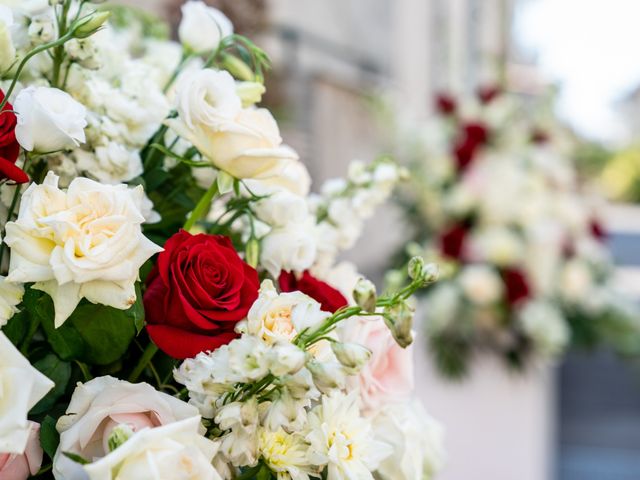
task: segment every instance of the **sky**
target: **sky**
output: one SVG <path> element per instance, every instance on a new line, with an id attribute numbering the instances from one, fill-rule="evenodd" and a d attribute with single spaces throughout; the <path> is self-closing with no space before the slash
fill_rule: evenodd
<path id="1" fill-rule="evenodd" d="M 640 0 L 521 0 L 516 16 L 514 32 L 517 42 L 525 48 L 525 52 L 535 54 L 539 66 L 544 75 L 560 85 L 559 114 L 565 118 L 580 132 L 595 139 L 607 141 L 621 141 L 626 133 L 620 118 L 616 115 L 615 103 L 640 84 Z"/>

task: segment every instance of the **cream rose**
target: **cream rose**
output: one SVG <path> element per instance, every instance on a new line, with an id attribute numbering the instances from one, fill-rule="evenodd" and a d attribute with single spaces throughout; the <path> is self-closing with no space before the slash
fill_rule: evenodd
<path id="1" fill-rule="evenodd" d="M 29 422 L 29 433 L 26 448 L 22 454 L 10 453 L 0 453 L 0 477 L 4 480 L 25 480 L 39 471 L 42 462 L 43 454 L 39 439 L 39 424 L 33 422 Z"/>
<path id="2" fill-rule="evenodd" d="M 140 210 L 144 193 L 141 187 L 131 189 L 124 185 L 103 185 L 87 178 L 74 178 L 66 192 L 58 189 L 58 177 L 50 171 L 42 185 L 32 184 L 22 196 L 19 214 L 16 222 L 7 222 L 5 243 L 11 247 L 11 253 L 8 280 L 14 282 L 36 282 L 33 287 L 49 294 L 54 301 L 56 326 L 60 326 L 71 315 L 82 298 L 119 309 L 127 309 L 136 301 L 135 286 L 140 267 L 148 258 L 162 250 L 142 235 L 141 224 L 145 221 Z"/>
<path id="3" fill-rule="evenodd" d="M 468 265 L 461 271 L 458 281 L 464 293 L 473 303 L 485 306 L 496 302 L 502 297 L 504 290 L 504 284 L 495 270 L 484 264 Z"/>
<path id="4" fill-rule="evenodd" d="M 87 125 L 86 117 L 87 113 L 86 108 L 67 93 L 56 88 L 31 86 L 19 91 L 14 103 L 14 109 L 17 115 L 17 123 L 15 131 L 16 139 L 25 150 L 45 153 L 57 151 L 75 147 L 86 141 L 84 129 Z"/>
<path id="5" fill-rule="evenodd" d="M 147 383 L 134 384 L 107 376 L 96 378 L 84 384 L 79 384 L 74 392 L 66 414 L 59 419 L 57 428 L 60 433 L 60 444 L 55 456 L 53 472 L 56 477 L 65 480 L 75 478 L 79 470 L 79 465 L 60 453 L 62 452 L 74 453 L 92 462 L 109 454 L 109 438 L 117 425 L 126 425 L 133 433 L 149 428 L 154 428 L 196 416 L 199 412 L 196 408 L 169 395 L 157 391 Z"/>
<path id="6" fill-rule="evenodd" d="M 11 37 L 11 29 L 14 24 L 13 11 L 8 7 L 0 4 L 0 71 L 5 71 L 11 67 L 16 57 L 16 50 Z"/>
<path id="7" fill-rule="evenodd" d="M 388 405 L 374 415 L 372 421 L 375 438 L 388 444 L 393 448 L 393 453 L 381 462 L 376 473 L 376 478 L 383 480 L 430 480 L 435 477 L 442 467 L 444 463 L 443 427 L 426 413 L 423 407 L 418 400 L 412 400 L 408 402 Z"/>
<path id="8" fill-rule="evenodd" d="M 28 411 L 54 387 L 54 383 L 36 369 L 25 359 L 4 334 L 0 331 L 0 452 L 5 453 L 22 455 L 27 447 L 30 437 L 33 433 L 33 426 L 27 419 Z"/>
<path id="9" fill-rule="evenodd" d="M 203 1 L 189 1 L 181 6 L 182 19 L 178 31 L 179 38 L 182 44 L 189 49 L 196 52 L 202 52 L 212 50 L 218 47 L 221 40 L 233 33 L 233 26 L 230 20 L 220 11 L 214 8 L 207 6 Z"/>
<path id="10" fill-rule="evenodd" d="M 298 156 L 290 147 L 283 146 L 278 127 L 270 112 L 262 108 L 241 108 L 241 101 L 231 84 L 233 80 L 228 73 L 205 70 L 184 74 L 176 89 L 176 106 L 179 118 L 166 120 L 167 125 L 183 138 L 190 142 L 216 167 L 239 179 L 256 179 L 270 181 L 284 178 L 291 171 L 291 165 L 296 163 Z M 289 183 L 284 181 L 283 186 Z"/>
<path id="11" fill-rule="evenodd" d="M 319 303 L 301 292 L 278 293 L 270 280 L 264 280 L 261 285 L 259 296 L 250 309 L 247 316 L 247 332 L 262 339 L 270 345 L 281 341 L 288 342 L 294 339 L 298 333 L 307 328 L 311 328 L 321 323 L 329 314 L 322 311 Z"/>
<path id="12" fill-rule="evenodd" d="M 218 444 L 204 437 L 200 432 L 200 417 L 193 417 L 153 429 L 144 429 L 134 435 L 105 457 L 83 467 L 90 480 L 155 480 L 159 478 L 166 480 L 196 479 L 201 480 L 223 480 L 212 464 L 213 459 L 218 450 Z"/>
<path id="13" fill-rule="evenodd" d="M 389 403 L 402 401 L 410 397 L 414 389 L 413 351 L 411 346 L 405 349 L 398 346 L 391 333 L 381 318 L 371 319 L 360 318 L 356 317 L 345 324 L 340 333 L 341 340 L 360 344 L 368 348 L 372 353 L 370 360 L 360 371 L 359 375 L 349 378 L 351 386 L 359 390 L 362 410 L 367 414 L 376 410 Z"/>
<path id="14" fill-rule="evenodd" d="M 17 284 L 6 281 L 6 277 L 0 276 L 0 328 L 6 324 L 7 322 L 18 310 L 17 306 L 21 303 L 24 292 L 24 286 L 20 284 Z"/>

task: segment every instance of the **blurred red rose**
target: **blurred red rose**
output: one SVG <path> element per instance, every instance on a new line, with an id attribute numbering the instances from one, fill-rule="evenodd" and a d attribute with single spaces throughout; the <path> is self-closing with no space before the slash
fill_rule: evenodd
<path id="1" fill-rule="evenodd" d="M 455 98 L 449 94 L 445 93 L 441 93 L 436 96 L 436 107 L 438 112 L 444 115 L 451 115 L 456 112 L 457 107 L 457 103 Z"/>
<path id="2" fill-rule="evenodd" d="M 489 132 L 487 127 L 483 124 L 479 122 L 471 122 L 463 125 L 458 139 L 454 146 L 453 153 L 456 159 L 457 168 L 459 172 L 463 171 L 472 163 L 479 148 L 486 143 L 489 137 Z"/>
<path id="3" fill-rule="evenodd" d="M 342 307 L 348 305 L 347 299 L 336 289 L 326 283 L 319 280 L 314 277 L 306 270 L 299 278 L 293 273 L 283 271 L 279 277 L 279 283 L 280 289 L 284 292 L 300 291 L 304 293 L 317 301 L 321 304 L 322 310 L 333 313 Z"/>
<path id="4" fill-rule="evenodd" d="M 506 295 L 507 303 L 512 306 L 530 297 L 530 289 L 529 282 L 524 272 L 516 268 L 511 268 L 502 270 L 502 276 L 506 289 Z"/>
<path id="5" fill-rule="evenodd" d="M 147 330 L 152 340 L 162 351 L 175 358 L 182 359 L 192 357 L 203 351 L 213 350 L 229 342 L 237 336 L 234 331 L 236 323 L 245 318 L 248 311 L 258 296 L 259 280 L 256 270 L 241 260 L 228 237 L 204 234 L 192 235 L 182 230 L 166 241 L 165 249 L 159 256 L 156 266 L 147 279 L 148 288 L 143 298 L 147 322 Z"/>
<path id="6" fill-rule="evenodd" d="M 488 104 L 500 95 L 502 91 L 500 87 L 496 85 L 486 85 L 480 87 L 477 91 L 477 95 L 482 104 Z"/>
<path id="7" fill-rule="evenodd" d="M 446 257 L 459 260 L 464 257 L 466 240 L 468 229 L 464 224 L 456 224 L 446 230 L 440 235 L 438 240 L 439 242 L 441 254 Z"/>
<path id="8" fill-rule="evenodd" d="M 8 179 L 18 183 L 25 183 L 30 180 L 26 173 L 15 165 L 19 155 L 20 147 L 15 136 L 15 128 L 17 123 L 17 119 L 11 104 L 7 102 L 0 113 L 0 179 Z M 4 92 L 0 91 L 0 102 L 4 101 Z"/>

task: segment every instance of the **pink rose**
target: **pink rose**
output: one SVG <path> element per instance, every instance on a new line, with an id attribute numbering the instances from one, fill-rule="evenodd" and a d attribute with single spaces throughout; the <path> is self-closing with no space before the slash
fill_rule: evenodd
<path id="1" fill-rule="evenodd" d="M 359 389 L 361 400 L 361 407 L 365 413 L 370 413 L 378 410 L 386 404 L 399 402 L 410 397 L 414 389 L 414 375 L 412 346 L 405 349 L 398 346 L 381 318 L 371 319 L 358 318 L 348 324 L 342 332 L 342 340 L 361 344 L 370 349 L 372 353 L 370 360 L 362 369 L 358 375 L 350 378 L 351 385 Z"/>
<path id="2" fill-rule="evenodd" d="M 0 478 L 3 480 L 26 480 L 29 476 L 34 475 L 39 471 L 43 457 L 43 451 L 40 445 L 39 436 L 40 425 L 29 421 L 29 434 L 25 451 L 21 454 L 0 453 Z"/>
<path id="3" fill-rule="evenodd" d="M 176 398 L 156 390 L 147 383 L 134 384 L 107 376 L 96 378 L 84 384 L 79 384 L 74 392 L 65 416 L 59 419 L 57 428 L 60 433 L 60 444 L 54 459 L 53 471 L 57 478 L 76 478 L 78 464 L 64 456 L 60 452 L 71 452 L 91 461 L 101 458 L 109 453 L 108 441 L 113 429 L 122 424 L 128 426 L 134 433 L 146 428 L 153 428 L 196 416 L 199 412 L 196 408 Z"/>

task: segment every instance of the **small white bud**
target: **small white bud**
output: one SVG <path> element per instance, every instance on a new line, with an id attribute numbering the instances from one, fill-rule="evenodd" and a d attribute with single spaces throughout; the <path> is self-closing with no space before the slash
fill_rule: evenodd
<path id="1" fill-rule="evenodd" d="M 311 372 L 314 383 L 321 392 L 326 393 L 334 389 L 344 389 L 346 382 L 346 373 L 341 365 L 335 362 L 329 363 L 312 360 L 306 363 L 307 369 Z"/>
<path id="2" fill-rule="evenodd" d="M 372 354 L 371 350 L 357 343 L 349 343 L 331 342 L 333 352 L 339 362 L 353 374 L 357 373 L 369 360 Z"/>
<path id="3" fill-rule="evenodd" d="M 292 375 L 298 372 L 304 365 L 308 355 L 300 348 L 288 342 L 282 342 L 273 346 L 269 351 L 267 356 L 269 363 L 269 369 L 272 374 L 279 377 L 286 375 Z"/>
<path id="4" fill-rule="evenodd" d="M 367 312 L 371 313 L 375 312 L 377 299 L 376 287 L 372 282 L 363 278 L 359 278 L 354 288 L 353 295 L 356 302 L 361 308 Z"/>
<path id="5" fill-rule="evenodd" d="M 399 346 L 405 348 L 413 342 L 414 338 L 412 327 L 413 325 L 414 310 L 405 302 L 402 302 L 385 308 L 383 317 L 386 324 Z"/>
<path id="6" fill-rule="evenodd" d="M 244 81 L 236 82 L 236 91 L 242 102 L 242 107 L 247 108 L 261 101 L 262 97 L 266 90 L 264 85 L 258 82 Z"/>

